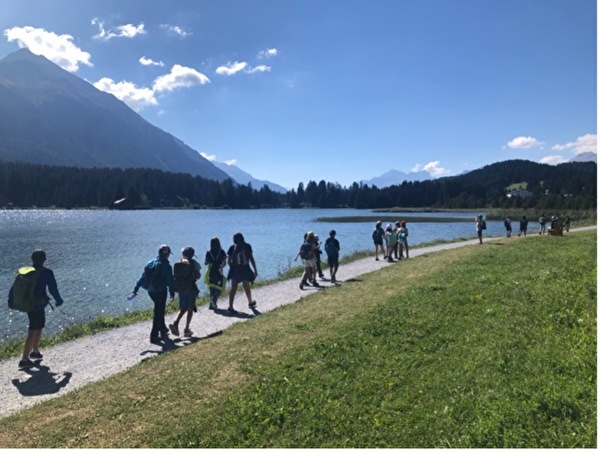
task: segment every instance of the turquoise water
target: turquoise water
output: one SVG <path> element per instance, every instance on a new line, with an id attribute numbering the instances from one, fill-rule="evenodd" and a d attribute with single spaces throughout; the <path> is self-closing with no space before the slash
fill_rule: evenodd
<path id="1" fill-rule="evenodd" d="M 314 231 L 324 243 L 331 228 L 336 230 L 342 255 L 372 248 L 371 233 L 378 215 L 364 210 L 271 209 L 267 210 L 212 210 L 86 211 L 0 210 L 0 246 L 3 254 L 0 265 L 0 343 L 25 334 L 27 320 L 25 314 L 10 311 L 7 306 L 8 293 L 18 267 L 30 264 L 30 255 L 35 248 L 43 248 L 48 254 L 47 267 L 53 269 L 65 304 L 60 308 L 65 314 L 47 309 L 46 333 L 55 333 L 71 323 L 82 322 L 101 315 L 120 315 L 130 310 L 149 309 L 152 304 L 144 292 L 132 301 L 125 300 L 146 262 L 155 256 L 160 245 L 166 243 L 174 252 L 171 263 L 179 258 L 181 248 L 189 245 L 195 248 L 201 265 L 211 237 L 218 236 L 225 251 L 231 245 L 233 233 L 242 232 L 253 248 L 260 279 L 270 279 L 300 263 L 294 259 L 306 231 Z M 413 245 L 438 239 L 451 239 L 461 237 L 475 237 L 475 224 L 463 222 L 449 223 L 410 223 L 410 217 L 424 214 L 399 214 L 408 222 L 409 244 Z M 373 223 L 319 223 L 314 220 L 319 217 L 354 216 L 373 215 Z M 487 236 L 504 234 L 501 222 L 488 222 Z M 472 217 L 473 213 L 430 213 L 435 216 Z M 206 287 L 199 282 L 203 294 Z"/>

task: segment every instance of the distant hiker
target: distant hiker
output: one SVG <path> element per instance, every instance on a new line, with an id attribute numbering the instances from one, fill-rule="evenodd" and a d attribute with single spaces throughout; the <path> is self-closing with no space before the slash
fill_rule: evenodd
<path id="1" fill-rule="evenodd" d="M 375 247 L 375 260 L 379 261 L 378 254 L 379 249 L 381 249 L 382 257 L 385 257 L 385 251 L 383 246 L 384 230 L 381 221 L 377 221 L 375 228 L 372 233 L 372 237 Z"/>
<path id="2" fill-rule="evenodd" d="M 206 252 L 205 261 L 204 263 L 207 267 L 204 280 L 209 289 L 209 294 L 210 298 L 209 309 L 217 311 L 217 300 L 225 288 L 226 280 L 223 274 L 223 268 L 227 262 L 227 255 L 221 246 L 220 241 L 217 237 L 213 237 L 210 241 L 210 249 Z"/>
<path id="3" fill-rule="evenodd" d="M 403 248 L 406 252 L 406 258 L 410 257 L 409 256 L 409 248 L 407 240 L 409 233 L 406 223 L 406 221 L 400 221 L 400 228 L 398 232 L 398 236 L 399 248 L 400 258 L 404 257 L 403 256 Z"/>
<path id="4" fill-rule="evenodd" d="M 540 227 L 539 235 L 542 235 L 546 233 L 546 224 L 547 220 L 545 214 L 542 214 L 538 220 Z"/>
<path id="5" fill-rule="evenodd" d="M 28 334 L 24 344 L 22 358 L 18 365 L 19 369 L 31 368 L 35 365 L 32 359 L 41 360 L 44 356 L 40 353 L 39 345 L 43 329 L 45 325 L 45 308 L 49 303 L 48 291 L 55 301 L 57 307 L 63 305 L 63 300 L 60 295 L 53 271 L 45 267 L 46 253 L 42 250 L 37 249 L 31 254 L 32 266 L 19 269 L 19 274 L 9 292 L 8 305 L 16 310 L 18 305 L 28 305 L 17 309 L 27 312 L 29 322 L 28 329 Z"/>
<path id="6" fill-rule="evenodd" d="M 506 230 L 506 234 L 507 238 L 511 237 L 512 231 L 511 219 L 508 216 L 504 221 L 504 225 Z"/>
<path id="7" fill-rule="evenodd" d="M 570 228 L 570 220 L 569 216 L 566 216 L 564 221 L 563 224 L 564 229 L 568 232 L 569 232 Z"/>
<path id="8" fill-rule="evenodd" d="M 174 291 L 178 294 L 179 302 L 179 312 L 174 322 L 168 326 L 174 336 L 179 336 L 179 322 L 183 316 L 187 313 L 186 322 L 186 326 L 184 330 L 184 337 L 191 337 L 193 333 L 190 328 L 190 324 L 194 313 L 196 310 L 196 299 L 199 291 L 196 282 L 200 277 L 200 264 L 194 260 L 195 250 L 191 247 L 186 247 L 181 250 L 182 255 L 182 259 L 173 266 L 173 280 Z"/>
<path id="9" fill-rule="evenodd" d="M 336 276 L 339 266 L 339 258 L 340 246 L 339 241 L 335 238 L 336 234 L 336 230 L 331 230 L 328 237 L 325 242 L 325 251 L 327 255 L 327 262 L 329 267 L 330 277 L 330 281 L 335 284 L 336 281 Z"/>
<path id="10" fill-rule="evenodd" d="M 228 274 L 227 279 L 231 281 L 231 287 L 229 295 L 229 304 L 228 311 L 232 313 L 236 312 L 233 306 L 235 296 L 238 284 L 241 282 L 247 298 L 249 307 L 252 308 L 256 307 L 256 301 L 252 301 L 252 296 L 250 283 L 253 283 L 258 274 L 256 264 L 254 259 L 251 245 L 245 242 L 242 233 L 236 233 L 233 237 L 234 244 L 227 250 L 228 259 L 228 263 L 230 267 Z M 253 270 L 249 267 L 252 265 Z"/>
<path id="11" fill-rule="evenodd" d="M 476 223 L 476 229 L 478 237 L 480 244 L 482 244 L 482 233 L 487 227 L 482 215 L 478 215 L 475 219 Z"/>
<path id="12" fill-rule="evenodd" d="M 386 226 L 384 237 L 385 235 L 386 247 L 386 251 L 385 258 L 390 262 L 394 262 L 393 253 L 397 242 L 397 238 L 391 223 Z"/>
<path id="13" fill-rule="evenodd" d="M 518 236 L 520 237 L 521 235 L 526 236 L 528 225 L 528 221 L 525 215 L 524 215 L 520 221 L 519 224 L 519 232 Z"/>
<path id="14" fill-rule="evenodd" d="M 156 345 L 160 345 L 168 339 L 169 331 L 165 323 L 165 314 L 167 295 L 168 293 L 172 302 L 174 298 L 173 271 L 168 259 L 172 253 L 170 247 L 166 245 L 162 245 L 158 251 L 158 256 L 147 263 L 142 274 L 137 281 L 132 293 L 135 297 L 140 287 L 142 287 L 147 290 L 150 297 L 154 303 L 153 322 L 150 337 L 150 342 Z"/>
<path id="15" fill-rule="evenodd" d="M 295 258 L 296 261 L 299 256 L 302 259 L 304 271 L 299 286 L 301 290 L 310 283 L 316 287 L 321 287 L 316 280 L 317 267 L 316 266 L 316 258 L 315 254 L 317 249 L 314 239 L 314 233 L 310 231 L 304 235 L 304 240 L 300 247 L 299 251 Z"/>
<path id="16" fill-rule="evenodd" d="M 396 237 L 396 243 L 394 247 L 394 256 L 397 260 L 402 258 L 401 244 L 399 239 L 400 227 L 400 221 L 396 221 L 395 224 L 393 231 Z"/>
<path id="17" fill-rule="evenodd" d="M 322 251 L 320 248 L 321 243 L 320 243 L 318 235 L 314 234 L 315 256 L 315 261 L 316 271 L 320 279 L 323 279 L 324 277 L 321 266 L 321 257 Z"/>

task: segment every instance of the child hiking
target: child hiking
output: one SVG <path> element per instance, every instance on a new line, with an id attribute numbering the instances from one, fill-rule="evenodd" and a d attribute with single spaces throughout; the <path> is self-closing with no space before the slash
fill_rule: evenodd
<path id="1" fill-rule="evenodd" d="M 196 310 L 196 299 L 199 291 L 196 282 L 200 277 L 200 265 L 197 261 L 193 260 L 195 251 L 192 247 L 186 247 L 182 249 L 182 259 L 174 265 L 173 269 L 174 275 L 174 291 L 178 293 L 179 301 L 179 312 L 174 322 L 168 326 L 174 336 L 179 336 L 179 323 L 183 316 L 187 314 L 184 332 L 184 337 L 191 337 L 193 333 L 190 328 L 190 324 L 194 313 Z"/>
<path id="2" fill-rule="evenodd" d="M 31 303 L 27 306 L 19 309 L 27 313 L 29 322 L 28 333 L 24 346 L 22 358 L 18 365 L 19 369 L 32 368 L 35 364 L 31 359 L 40 360 L 44 357 L 39 350 L 39 345 L 43 329 L 45 325 L 45 309 L 49 302 L 47 290 L 54 299 L 56 306 L 62 305 L 63 301 L 58 290 L 57 284 L 52 270 L 45 267 L 46 253 L 38 249 L 31 254 L 32 267 L 20 268 L 18 278 L 26 272 L 30 273 L 32 277 L 30 289 L 20 289 L 20 282 L 16 280 L 9 292 L 8 304 L 10 308 L 16 308 L 16 304 Z M 18 297 L 29 296 L 31 301 Z M 30 291 L 29 295 L 24 291 Z"/>
<path id="3" fill-rule="evenodd" d="M 204 262 L 207 267 L 204 280 L 209 289 L 210 300 L 209 309 L 217 311 L 217 300 L 225 288 L 226 280 L 223 274 L 223 268 L 226 264 L 227 260 L 227 256 L 221 246 L 220 241 L 217 237 L 213 237 L 210 241 L 210 248 L 206 253 Z"/>
<path id="4" fill-rule="evenodd" d="M 237 291 L 238 284 L 241 282 L 248 301 L 249 308 L 256 308 L 256 301 L 252 300 L 252 295 L 250 283 L 254 282 L 257 275 L 257 269 L 251 245 L 245 242 L 244 237 L 241 233 L 236 233 L 233 237 L 234 244 L 230 246 L 227 252 L 228 258 L 228 263 L 230 267 L 227 279 L 231 281 L 231 287 L 229 295 L 229 304 L 228 311 L 231 313 L 237 313 L 233 306 L 235 295 Z M 252 265 L 253 270 L 249 267 Z"/>

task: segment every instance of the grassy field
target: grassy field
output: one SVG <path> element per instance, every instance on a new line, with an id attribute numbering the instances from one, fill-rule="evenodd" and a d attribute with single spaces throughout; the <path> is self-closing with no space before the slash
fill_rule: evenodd
<path id="1" fill-rule="evenodd" d="M 227 329 L 221 336 L 160 355 L 123 373 L 0 421 L 0 447 L 532 447 L 596 447 L 597 433 L 596 353 L 597 245 L 595 231 L 553 238 L 510 239 L 438 253 L 403 261 Z"/>

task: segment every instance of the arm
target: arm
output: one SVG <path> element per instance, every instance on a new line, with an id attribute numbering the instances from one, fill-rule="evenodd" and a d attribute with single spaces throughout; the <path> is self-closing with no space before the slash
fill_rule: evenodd
<path id="1" fill-rule="evenodd" d="M 64 302 L 60 295 L 55 278 L 53 273 L 50 269 L 46 269 L 47 277 L 47 285 L 49 292 L 54 299 L 56 306 L 61 306 Z"/>

